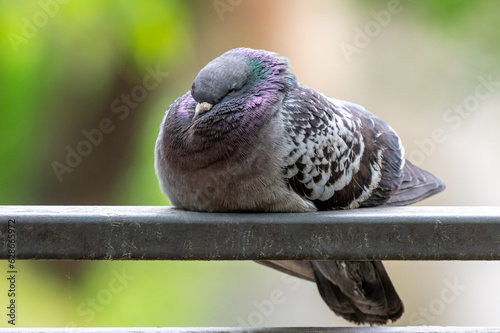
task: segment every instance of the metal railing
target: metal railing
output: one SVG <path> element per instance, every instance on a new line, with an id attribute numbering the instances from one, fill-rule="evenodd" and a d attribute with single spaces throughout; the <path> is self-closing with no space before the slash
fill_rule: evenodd
<path id="1" fill-rule="evenodd" d="M 167 207 L 149 206 L 0 206 L 0 259 L 10 259 L 14 253 L 16 259 L 33 260 L 47 259 L 92 260 L 281 260 L 332 259 L 345 260 L 500 260 L 500 207 L 395 207 L 309 213 L 205 213 L 189 212 Z M 77 329 L 78 332 L 326 332 L 500 332 L 498 328 L 448 327 L 406 327 L 376 328 L 363 327 L 359 328 L 136 328 Z M 0 332 L 64 332 L 59 328 L 0 329 Z"/>
<path id="2" fill-rule="evenodd" d="M 447 327 L 427 326 L 419 327 L 411 326 L 409 327 L 333 327 L 321 327 L 317 328 L 303 327 L 263 328 L 220 327 L 218 328 L 189 328 L 185 327 L 165 328 L 136 327 L 132 328 L 110 328 L 106 327 L 94 328 L 81 328 L 68 330 L 67 328 L 30 328 L 4 329 L 0 328 L 0 332 L 19 333 L 31 333 L 35 332 L 60 333 L 74 332 L 91 333 L 355 333 L 359 332 L 364 333 L 441 333 L 449 332 L 460 333 L 499 333 L 499 328 L 467 327 Z"/>

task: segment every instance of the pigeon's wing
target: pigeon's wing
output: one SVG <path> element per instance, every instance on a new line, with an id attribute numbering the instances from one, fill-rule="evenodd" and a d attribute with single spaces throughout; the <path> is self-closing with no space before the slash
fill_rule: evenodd
<path id="1" fill-rule="evenodd" d="M 418 167 L 412 164 L 410 161 L 406 160 L 404 169 L 403 170 L 402 181 L 396 193 L 390 196 L 386 204 L 390 206 L 399 206 L 408 205 L 417 202 L 442 191 L 446 188 L 445 184 L 438 178 L 429 172 Z"/>
<path id="2" fill-rule="evenodd" d="M 438 178 L 406 161 L 404 157 L 404 148 L 395 131 L 376 116 L 355 104 L 333 99 L 300 84 L 296 89 L 289 93 L 283 103 L 283 115 L 287 136 L 288 154 L 285 158 L 284 176 L 291 189 L 314 204 L 318 210 L 344 209 L 361 207 L 378 206 L 386 204 L 399 205 L 409 204 L 423 199 L 444 189 L 444 185 Z"/>
<path id="3" fill-rule="evenodd" d="M 393 206 L 401 206 L 415 203 L 440 192 L 446 188 L 445 184 L 438 178 L 429 172 L 414 165 L 409 161 L 404 158 L 404 149 L 400 140 L 395 131 L 381 120 L 358 105 L 346 102 L 341 102 L 343 106 L 349 109 L 355 116 L 360 117 L 365 125 L 365 141 L 367 138 L 372 141 L 372 146 L 382 151 L 382 162 L 381 179 L 378 185 L 373 191 L 371 197 L 361 204 L 362 207 L 377 206 L 383 204 Z M 365 121 L 369 119 L 372 121 Z"/>
<path id="4" fill-rule="evenodd" d="M 366 164 L 365 143 L 361 130 L 362 126 L 361 119 L 356 117 L 340 104 L 317 92 L 300 84 L 296 89 L 290 92 L 284 100 L 282 113 L 286 131 L 288 154 L 285 158 L 285 176 L 291 189 L 307 200 L 312 201 L 319 210 L 324 210 L 340 208 L 353 208 L 359 206 L 358 202 L 364 198 L 372 180 L 376 181 L 377 166 L 370 162 Z"/>
<path id="5" fill-rule="evenodd" d="M 284 99 L 282 114 L 287 135 L 286 142 L 289 152 L 285 159 L 284 177 L 294 191 L 314 204 L 318 210 L 326 210 L 413 203 L 442 190 L 444 186 L 441 181 L 429 173 L 405 161 L 403 146 L 395 131 L 378 118 L 358 105 L 329 98 L 305 86 L 300 85 Z M 403 304 L 396 292 L 381 261 L 314 261 L 297 263 L 284 261 L 272 261 L 268 265 L 290 274 L 310 280 L 312 274 L 323 299 L 335 313 L 350 321 L 357 323 L 382 324 L 399 318 L 403 311 Z"/>

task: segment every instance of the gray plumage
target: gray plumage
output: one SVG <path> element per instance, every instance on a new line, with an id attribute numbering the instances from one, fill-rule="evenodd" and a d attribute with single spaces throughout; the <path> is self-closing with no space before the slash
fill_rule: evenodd
<path id="1" fill-rule="evenodd" d="M 175 206 L 187 210 L 229 212 L 309 212 L 319 210 L 347 209 L 385 205 L 406 205 L 419 201 L 444 189 L 444 184 L 434 176 L 405 160 L 403 145 L 394 130 L 361 106 L 331 98 L 300 84 L 291 72 L 287 59 L 266 51 L 241 48 L 229 51 L 209 63 L 196 77 L 191 90 L 176 100 L 168 109 L 160 129 L 155 152 L 155 167 L 161 188 Z M 381 262 L 329 261 L 268 261 L 260 263 L 290 274 L 315 282 L 324 300 L 335 313 L 355 323 L 381 324 L 398 319 L 403 311 L 403 306 Z"/>

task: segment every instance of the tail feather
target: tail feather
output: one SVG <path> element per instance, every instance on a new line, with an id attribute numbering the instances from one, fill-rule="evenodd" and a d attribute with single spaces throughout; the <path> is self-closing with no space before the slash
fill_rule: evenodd
<path id="1" fill-rule="evenodd" d="M 403 304 L 396 291 L 381 261 L 301 261 L 286 260 L 282 261 L 257 261 L 258 263 L 297 277 L 316 282 L 320 295 L 332 311 L 347 320 L 359 324 L 384 324 L 389 321 L 394 321 L 401 317 L 404 309 Z"/>
<path id="2" fill-rule="evenodd" d="M 255 261 L 258 263 L 263 265 L 293 276 L 299 278 L 307 280 L 315 283 L 315 278 L 309 261 L 293 260 L 274 260 L 272 261 Z"/>
<path id="3" fill-rule="evenodd" d="M 323 299 L 331 309 L 338 315 L 349 321 L 359 324 L 386 324 L 389 320 L 394 321 L 401 317 L 404 310 L 403 304 L 396 292 L 381 261 L 310 261 L 319 291 Z"/>

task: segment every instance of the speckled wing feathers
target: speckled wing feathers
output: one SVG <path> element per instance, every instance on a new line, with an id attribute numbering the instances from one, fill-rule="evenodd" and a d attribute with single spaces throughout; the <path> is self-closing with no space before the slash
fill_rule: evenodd
<path id="1" fill-rule="evenodd" d="M 300 85 L 288 95 L 283 104 L 283 119 L 288 136 L 287 141 L 289 153 L 285 158 L 284 176 L 292 189 L 300 195 L 314 203 L 319 210 L 354 208 L 362 206 L 379 205 L 385 203 L 399 184 L 404 164 L 404 149 L 397 135 L 391 128 L 367 111 L 356 105 L 329 98 L 305 86 Z"/>

